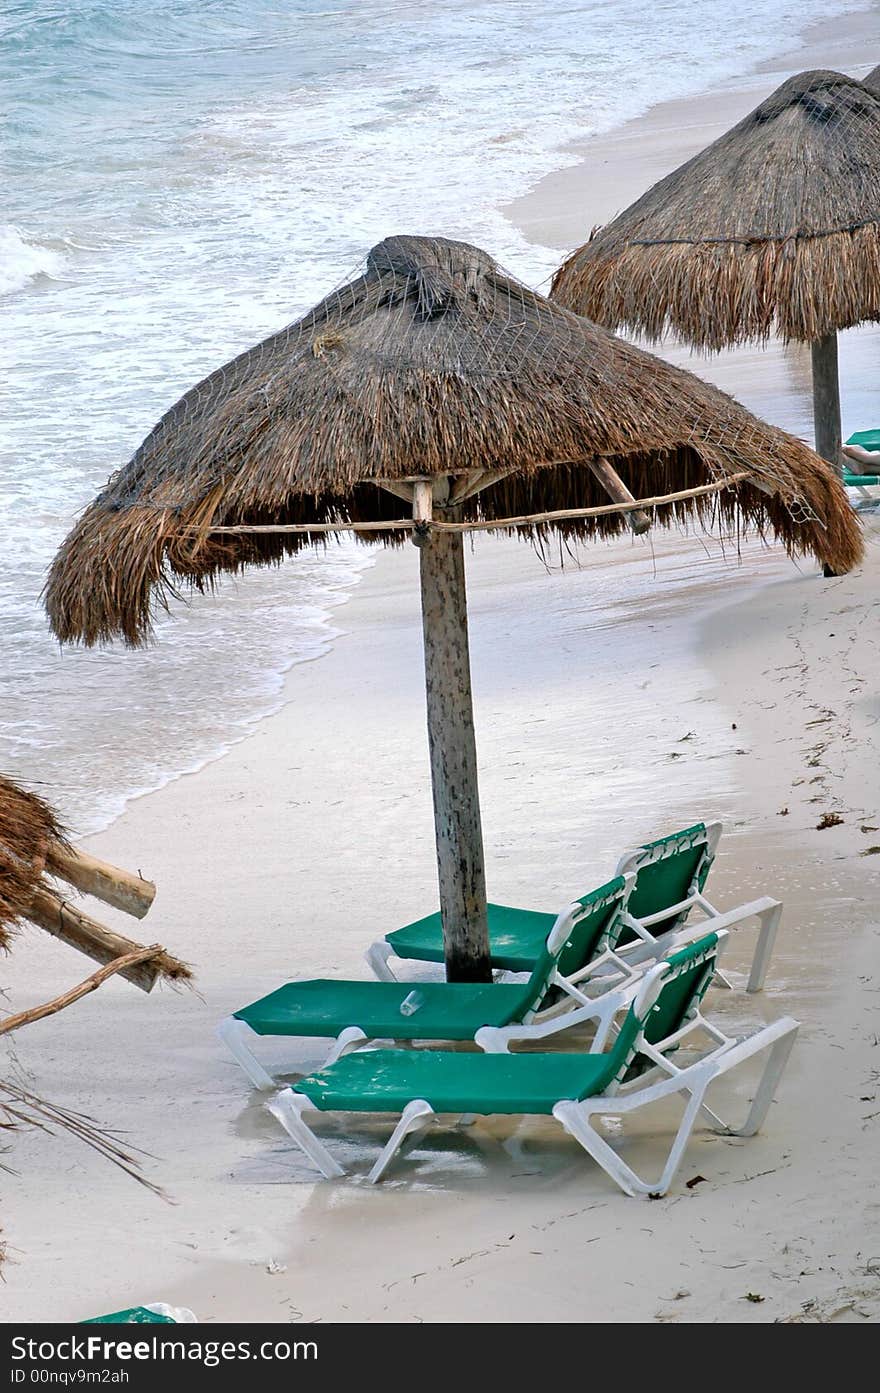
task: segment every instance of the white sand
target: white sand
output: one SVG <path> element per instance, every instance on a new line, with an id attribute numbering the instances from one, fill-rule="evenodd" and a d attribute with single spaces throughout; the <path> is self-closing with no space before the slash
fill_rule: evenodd
<path id="1" fill-rule="evenodd" d="M 510 1119 L 425 1136 L 378 1190 L 362 1182 L 385 1125 L 328 1126 L 330 1143 L 355 1179 L 331 1184 L 317 1180 L 212 1035 L 221 1016 L 291 976 L 363 975 L 361 953 L 373 937 L 434 907 L 435 889 L 414 550 L 382 556 L 338 618 L 347 631 L 328 656 L 290 671 L 284 709 L 208 768 L 139 801 L 89 848 L 157 879 L 160 895 L 140 932 L 190 959 L 198 972 L 198 993 L 142 995 L 120 982 L 18 1036 L 18 1052 L 36 1090 L 115 1125 L 156 1158 L 145 1166 L 173 1200 L 161 1202 L 68 1140 L 16 1138 L 2 1221 L 13 1251 L 1 1297 L 4 1320 L 74 1319 L 152 1298 L 191 1306 L 203 1320 L 392 1320 L 759 1321 L 876 1317 L 880 1310 L 880 1242 L 875 1158 L 880 1117 L 876 879 L 880 821 L 878 766 L 877 526 L 864 569 L 834 582 L 754 546 L 725 566 L 695 538 L 655 538 L 656 580 L 645 544 L 585 549 L 582 567 L 548 573 L 528 547 L 481 538 L 469 563 L 476 707 L 490 891 L 492 898 L 552 909 L 609 873 L 620 849 L 699 816 L 722 815 L 728 829 L 710 886 L 721 904 L 773 891 L 786 901 L 783 929 L 764 997 L 713 992 L 711 1008 L 736 1027 L 792 1012 L 804 1024 L 765 1132 L 746 1143 L 698 1132 L 671 1195 L 653 1204 L 624 1198 L 552 1121 Z M 32 932 L 11 959 L 11 998 L 20 1008 L 82 974 L 83 960 Z M 265 1055 L 295 1073 L 321 1057 L 317 1042 L 267 1045 Z M 643 1122 L 627 1135 L 627 1155 L 648 1170 L 661 1152 Z M 734 934 L 728 961 L 742 978 L 754 937 Z M 706 139 L 705 106 L 689 105 L 697 145 Z M 839 811 L 843 825 L 815 831 L 822 812 Z M 676 162 L 658 129 L 656 162 Z M 777 358 L 761 369 L 785 393 Z M 749 1074 L 723 1094 L 744 1101 Z M 638 184 L 663 171 L 640 165 Z"/>

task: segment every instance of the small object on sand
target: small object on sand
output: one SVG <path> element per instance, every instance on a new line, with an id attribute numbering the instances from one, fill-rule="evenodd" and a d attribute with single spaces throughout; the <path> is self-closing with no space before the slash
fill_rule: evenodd
<path id="1" fill-rule="evenodd" d="M 785 807 L 778 811 L 777 816 L 785 816 L 789 815 L 789 809 L 786 805 Z"/>
<path id="2" fill-rule="evenodd" d="M 862 834 L 866 834 L 880 830 L 877 826 L 866 824 L 860 826 L 860 830 Z"/>
<path id="3" fill-rule="evenodd" d="M 686 1186 L 689 1190 L 694 1188 L 701 1183 L 705 1183 L 707 1178 L 702 1175 L 698 1174 L 685 1182 Z"/>
<path id="4" fill-rule="evenodd" d="M 833 812 L 823 814 L 815 830 L 825 830 L 831 827 L 843 824 L 844 820 L 839 814 Z"/>
<path id="5" fill-rule="evenodd" d="M 753 1303 L 760 1303 L 765 1300 L 764 1296 L 753 1292 L 748 1292 L 743 1299 Z"/>
<path id="6" fill-rule="evenodd" d="M 271 1275 L 282 1274 L 287 1272 L 287 1264 L 281 1264 L 272 1259 L 267 1263 L 266 1271 Z"/>
<path id="7" fill-rule="evenodd" d="M 860 853 L 861 856 L 867 856 L 880 854 L 880 846 L 876 845 L 867 848 Z"/>

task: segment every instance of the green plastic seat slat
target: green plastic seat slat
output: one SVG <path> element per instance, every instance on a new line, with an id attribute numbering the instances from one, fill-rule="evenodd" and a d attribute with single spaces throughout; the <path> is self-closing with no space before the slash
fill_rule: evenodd
<path id="1" fill-rule="evenodd" d="M 353 1052 L 296 1084 L 293 1091 L 306 1094 L 318 1109 L 399 1113 L 414 1098 L 425 1098 L 437 1112 L 514 1113 L 549 1113 L 561 1098 L 579 1098 L 587 1077 L 598 1077 L 606 1071 L 604 1057 L 567 1054 L 486 1054 L 427 1051 L 366 1050 Z"/>
<path id="2" fill-rule="evenodd" d="M 257 1035 L 336 1037 L 344 1027 L 359 1027 L 371 1038 L 471 1040 L 482 1025 L 502 1026 L 520 1021 L 531 999 L 530 984 L 398 983 L 346 981 L 319 979 L 289 983 L 234 1014 L 236 1018 L 245 1022 Z M 411 1015 L 400 1014 L 401 1003 L 414 989 L 418 991 L 421 1003 Z"/>
<path id="3" fill-rule="evenodd" d="M 531 971 L 556 918 L 554 914 L 522 909 L 490 903 L 487 907 L 491 962 L 494 968 L 511 971 Z M 441 915 L 436 912 L 389 934 L 385 938 L 400 958 L 442 963 L 444 959 Z"/>

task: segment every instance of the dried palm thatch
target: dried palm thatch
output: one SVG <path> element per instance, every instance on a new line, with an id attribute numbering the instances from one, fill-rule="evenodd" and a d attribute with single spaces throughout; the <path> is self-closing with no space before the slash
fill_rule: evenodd
<path id="1" fill-rule="evenodd" d="M 747 341 L 765 341 L 774 330 L 784 339 L 812 342 L 865 320 L 880 318 L 880 90 L 836 72 L 812 71 L 793 76 L 732 129 L 654 186 L 562 263 L 550 293 L 557 302 L 613 329 L 624 325 L 655 341 L 670 329 L 690 343 L 708 351 Z"/>
<path id="2" fill-rule="evenodd" d="M 45 801 L 0 775 L 0 948 L 8 947 L 10 929 L 25 916 L 35 893 L 42 883 L 49 849 L 52 844 L 67 846 L 66 837 L 54 812 Z"/>
<path id="3" fill-rule="evenodd" d="M 53 809 L 44 800 L 0 774 L 0 948 L 8 948 L 11 929 L 22 920 L 29 920 L 104 963 L 135 950 L 142 951 L 141 946 L 88 918 L 68 903 L 69 885 L 61 891 L 52 880 L 71 881 L 71 863 L 78 859 Z M 191 980 L 192 972 L 187 965 L 155 945 L 144 964 L 124 970 L 124 975 L 149 989 L 157 979 L 178 983 Z"/>
<path id="4" fill-rule="evenodd" d="M 64 1132 L 80 1140 L 157 1195 L 164 1197 L 164 1191 L 143 1175 L 141 1156 L 135 1151 L 124 1147 L 112 1131 L 101 1126 L 85 1114 L 48 1102 L 10 1079 L 0 1079 L 0 1131 L 17 1131 L 23 1128 L 34 1128 L 52 1135 Z M 0 1243 L 0 1263 L 3 1257 L 3 1247 Z M 10 1169 L 1 1165 L 0 1169 Z"/>
<path id="5" fill-rule="evenodd" d="M 880 63 L 863 79 L 864 84 L 873 90 L 880 90 Z"/>
<path id="6" fill-rule="evenodd" d="M 690 514 L 705 522 L 737 520 L 775 533 L 792 553 L 810 553 L 842 572 L 861 556 L 861 535 L 843 491 L 822 462 L 799 441 L 760 422 L 723 393 L 562 309 L 508 277 L 482 250 L 447 240 L 395 236 L 372 249 L 364 273 L 299 320 L 212 374 L 172 407 L 78 522 L 56 556 L 47 585 L 47 610 L 58 638 L 92 644 L 120 635 L 135 647 L 149 640 L 153 615 L 183 581 L 201 589 L 219 573 L 275 560 L 321 538 L 309 533 L 211 535 L 218 526 L 385 522 L 407 512 L 385 485 L 416 476 L 460 480 L 482 470 L 486 486 L 455 507 L 447 516 L 497 522 L 499 530 L 580 536 L 618 533 L 627 523 L 620 514 L 513 525 L 504 519 L 608 503 L 586 461 L 607 458 L 636 497 L 655 496 L 748 473 L 748 479 L 715 495 L 656 510 L 661 523 Z M 406 534 L 380 529 L 361 540 L 398 543 Z"/>

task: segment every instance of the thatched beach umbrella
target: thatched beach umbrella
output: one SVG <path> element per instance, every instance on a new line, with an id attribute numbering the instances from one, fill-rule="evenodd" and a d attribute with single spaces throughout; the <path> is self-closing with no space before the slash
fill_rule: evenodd
<path id="1" fill-rule="evenodd" d="M 67 846 L 65 835 L 52 808 L 38 796 L 21 788 L 5 777 L 0 776 L 0 948 L 8 947 L 10 930 L 26 916 L 36 891 L 42 885 L 50 844 Z"/>
<path id="2" fill-rule="evenodd" d="M 863 79 L 865 85 L 875 90 L 880 90 L 880 63 Z"/>
<path id="3" fill-rule="evenodd" d="M 11 930 L 22 921 L 30 922 L 98 962 L 127 978 L 147 992 L 160 980 L 182 982 L 191 979 L 191 969 L 155 944 L 147 949 L 89 917 L 68 900 L 72 888 L 90 894 L 140 919 L 148 912 L 155 893 L 154 884 L 72 847 L 54 809 L 43 799 L 0 774 L 0 949 L 9 948 Z M 0 1021 L 0 1035 L 13 1025 L 11 1020 Z M 111 973 L 102 972 L 96 985 Z"/>
<path id="4" fill-rule="evenodd" d="M 774 329 L 783 339 L 811 343 L 816 450 L 839 470 L 841 437 L 837 352 L 837 331 L 880 316 L 880 91 L 836 72 L 814 71 L 793 76 L 732 129 L 658 183 L 566 260 L 554 278 L 551 296 L 561 304 L 613 329 L 624 325 L 654 341 L 669 329 L 696 347 L 712 351 L 748 341 L 764 342 Z"/>
<path id="5" fill-rule="evenodd" d="M 842 488 L 827 467 L 799 441 L 764 425 L 715 388 L 628 345 L 521 286 L 477 248 L 441 239 L 394 237 L 372 249 L 363 274 L 294 324 L 214 373 L 173 406 L 79 521 L 55 558 L 47 589 L 47 610 L 59 639 L 90 644 L 120 636 L 133 646 L 149 639 L 152 611 L 183 581 L 202 588 L 220 572 L 270 562 L 339 530 L 353 530 L 362 542 L 399 543 L 409 535 L 419 544 L 429 732 L 441 903 L 449 978 L 488 977 L 486 905 L 468 650 L 463 533 L 476 528 L 566 538 L 619 533 L 633 517 L 637 528 L 691 514 L 702 521 L 735 520 L 774 533 L 791 552 L 807 552 L 843 571 L 857 562 L 861 535 Z"/>

